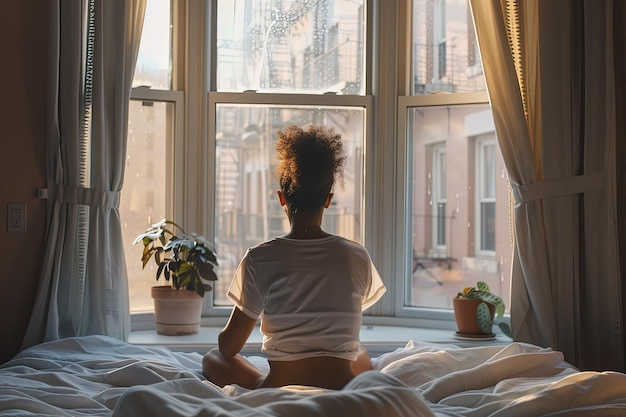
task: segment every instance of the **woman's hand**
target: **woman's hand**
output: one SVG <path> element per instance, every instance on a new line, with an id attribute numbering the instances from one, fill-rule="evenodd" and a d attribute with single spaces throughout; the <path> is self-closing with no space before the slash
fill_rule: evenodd
<path id="1" fill-rule="evenodd" d="M 368 351 L 362 346 L 359 349 L 357 359 L 352 364 L 352 369 L 355 375 L 357 375 L 361 373 L 372 369 L 371 358 Z"/>

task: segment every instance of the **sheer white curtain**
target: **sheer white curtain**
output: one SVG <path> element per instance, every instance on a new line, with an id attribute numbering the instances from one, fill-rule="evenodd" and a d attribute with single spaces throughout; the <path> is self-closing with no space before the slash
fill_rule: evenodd
<path id="1" fill-rule="evenodd" d="M 45 256 L 35 305 L 23 343 L 23 348 L 45 341 L 73 336 L 100 334 L 126 339 L 129 332 L 128 290 L 119 212 L 119 198 L 124 174 L 129 97 L 143 21 L 146 0 L 56 0 L 50 5 L 49 72 L 47 98 L 48 102 L 47 155 L 48 206 Z"/>
<path id="2" fill-rule="evenodd" d="M 622 82 L 626 69 L 614 61 L 614 0 L 470 0 L 497 132 L 515 198 L 514 218 L 516 243 L 512 275 L 511 319 L 515 338 L 564 351 L 567 360 L 584 369 L 624 370 L 624 315 L 622 301 L 623 288 L 618 253 L 618 235 L 616 209 L 616 119 L 624 116 L 615 112 L 616 95 L 625 93 L 616 90 L 616 78 Z"/>

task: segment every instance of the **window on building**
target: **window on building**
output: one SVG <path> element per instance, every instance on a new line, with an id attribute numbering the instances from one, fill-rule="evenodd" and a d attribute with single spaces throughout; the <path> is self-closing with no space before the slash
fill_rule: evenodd
<path id="1" fill-rule="evenodd" d="M 446 226 L 447 214 L 446 205 L 447 201 L 446 180 L 447 167 L 446 166 L 446 149 L 444 144 L 438 144 L 433 147 L 432 168 L 432 211 L 430 215 L 432 219 L 432 243 L 433 251 L 432 255 L 436 257 L 442 256 L 446 256 L 447 252 L 446 243 Z"/>
<path id="2" fill-rule="evenodd" d="M 434 8 L 432 41 L 433 47 L 433 56 L 437 58 L 433 60 L 433 64 L 437 67 L 434 73 L 438 76 L 433 79 L 433 83 L 437 83 L 446 76 L 446 66 L 447 62 L 446 51 L 446 4 L 445 0 L 435 0 L 433 8 Z"/>
<path id="3" fill-rule="evenodd" d="M 495 256 L 496 242 L 496 235 L 495 231 L 496 227 L 496 148 L 495 139 L 491 138 L 481 138 L 477 140 L 476 153 L 476 177 L 475 179 L 477 200 L 475 222 L 476 226 L 476 234 L 475 241 L 478 255 L 491 256 Z M 493 135 L 487 135 L 487 137 L 493 137 Z"/>

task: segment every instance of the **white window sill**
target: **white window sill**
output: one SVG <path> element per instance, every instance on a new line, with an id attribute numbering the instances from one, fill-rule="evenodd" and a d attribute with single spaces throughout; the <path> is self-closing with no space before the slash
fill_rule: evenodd
<path id="1" fill-rule="evenodd" d="M 360 334 L 361 344 L 369 351 L 371 356 L 376 356 L 405 346 L 409 340 L 439 344 L 451 344 L 461 347 L 505 345 L 512 341 L 500 333 L 496 334 L 496 338 L 492 340 L 460 340 L 455 337 L 455 331 L 446 329 L 419 328 L 383 325 L 363 325 Z M 160 345 L 175 351 L 194 352 L 204 353 L 217 345 L 217 338 L 222 326 L 203 326 L 198 334 L 186 336 L 171 336 L 159 335 L 153 330 L 143 330 L 130 332 L 129 343 L 139 345 Z M 242 351 L 243 354 L 260 354 L 262 336 L 257 325 Z"/>

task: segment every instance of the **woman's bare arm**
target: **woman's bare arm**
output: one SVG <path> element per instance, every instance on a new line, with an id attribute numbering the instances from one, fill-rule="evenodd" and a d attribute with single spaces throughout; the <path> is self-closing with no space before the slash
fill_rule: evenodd
<path id="1" fill-rule="evenodd" d="M 219 351 L 225 356 L 234 356 L 240 352 L 253 330 L 258 320 L 249 317 L 238 308 L 234 307 L 228 322 L 219 335 L 218 340 Z"/>

